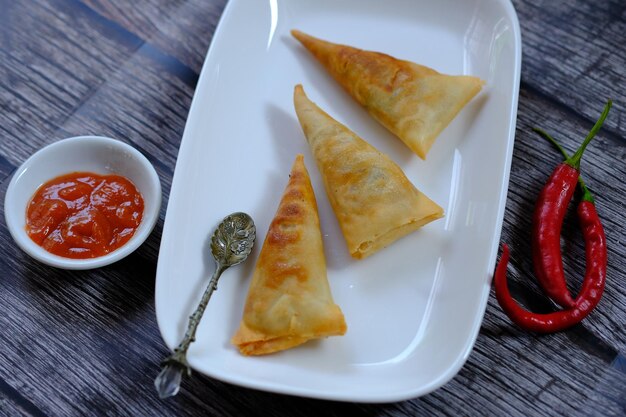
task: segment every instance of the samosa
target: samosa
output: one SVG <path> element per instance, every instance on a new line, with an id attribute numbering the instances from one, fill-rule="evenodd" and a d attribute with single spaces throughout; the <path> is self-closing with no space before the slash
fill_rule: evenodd
<path id="1" fill-rule="evenodd" d="M 442 74 L 431 68 L 408 61 L 398 59 L 383 53 L 363 50 L 322 40 L 293 29 L 291 34 L 303 44 L 326 69 L 339 84 L 378 121 L 406 144 L 415 153 L 424 160 L 437 137 L 449 124 L 469 101 L 481 90 L 484 83 L 480 78 L 465 75 L 455 76 Z"/>
<path id="2" fill-rule="evenodd" d="M 387 246 L 396 240 L 443 216 L 443 209 L 415 187 L 407 178 L 401 168 L 385 155 L 330 116 L 307 98 L 301 85 L 296 85 L 294 93 L 294 104 L 298 118 L 323 179 L 329 200 L 338 220 L 350 253 L 356 259 L 364 258 Z"/>
<path id="3" fill-rule="evenodd" d="M 344 334 L 347 328 L 342 311 L 333 301 L 328 280 L 316 199 L 302 155 L 298 155 L 293 165 L 288 183 L 274 218 L 270 226 L 257 261 L 247 296 L 242 321 L 231 342 L 245 355 L 260 355 L 288 349 L 314 339 Z"/>

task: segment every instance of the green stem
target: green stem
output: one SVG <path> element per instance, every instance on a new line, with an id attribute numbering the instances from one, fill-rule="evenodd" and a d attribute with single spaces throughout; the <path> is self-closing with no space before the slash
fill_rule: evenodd
<path id="1" fill-rule="evenodd" d="M 534 127 L 532 129 L 541 136 L 545 139 L 552 143 L 561 153 L 563 156 L 565 160 L 569 159 L 569 156 L 565 149 L 552 137 L 546 132 L 540 128 Z"/>
<path id="2" fill-rule="evenodd" d="M 577 170 L 581 169 L 580 168 L 580 162 L 583 154 L 589 142 L 593 139 L 600 129 L 606 118 L 612 105 L 612 100 L 609 99 L 600 117 L 591 130 L 580 147 L 578 149 L 575 154 L 566 160 L 565 163 L 571 166 Z"/>
<path id="3" fill-rule="evenodd" d="M 534 127 L 533 130 L 545 139 L 552 143 L 561 153 L 566 161 L 571 158 L 570 157 L 566 150 L 552 137 L 546 132 L 539 128 Z M 595 202 L 593 196 L 582 179 L 582 175 L 579 174 L 578 181 L 580 187 L 583 193 L 581 199 L 584 201 L 588 201 L 595 205 Z"/>

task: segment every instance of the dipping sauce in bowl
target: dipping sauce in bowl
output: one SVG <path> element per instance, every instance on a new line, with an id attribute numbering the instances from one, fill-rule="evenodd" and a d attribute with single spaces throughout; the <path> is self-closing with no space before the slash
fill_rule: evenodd
<path id="1" fill-rule="evenodd" d="M 134 252 L 148 238 L 158 221 L 161 206 L 162 192 L 158 174 L 150 162 L 141 152 L 124 142 L 110 138 L 94 136 L 81 136 L 56 141 L 42 148 L 29 157 L 15 172 L 7 188 L 4 204 L 4 214 L 7 227 L 16 244 L 31 257 L 50 266 L 71 270 L 84 270 L 97 268 L 117 262 Z"/>
<path id="2" fill-rule="evenodd" d="M 144 207 L 143 198 L 133 183 L 125 177 L 118 175 L 102 175 L 85 172 L 75 172 L 54 178 L 39 187 L 28 204 L 26 216 L 26 231 L 31 239 L 49 252 L 59 256 L 77 259 L 95 258 L 110 253 L 125 244 L 133 235 L 141 223 Z"/>

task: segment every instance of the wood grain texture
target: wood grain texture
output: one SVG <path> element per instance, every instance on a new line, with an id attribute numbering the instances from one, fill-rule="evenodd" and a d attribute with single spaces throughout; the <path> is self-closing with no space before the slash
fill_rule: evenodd
<path id="1" fill-rule="evenodd" d="M 441 388 L 419 399 L 389 404 L 361 404 L 314 400 L 261 392 L 227 384 L 197 374 L 184 382 L 180 395 L 166 401 L 159 401 L 151 384 L 166 353 L 154 315 L 154 276 L 167 198 L 187 114 L 204 57 L 226 0 L 151 0 L 139 3 L 114 0 L 0 0 L 0 201 L 4 196 L 12 171 L 35 150 L 62 137 L 84 134 L 100 134 L 119 138 L 142 150 L 158 170 L 166 197 L 159 222 L 146 244 L 123 261 L 94 271 L 60 271 L 36 263 L 14 245 L 3 221 L 0 225 L 0 416 L 345 416 L 456 416 L 461 415 L 482 416 L 626 416 L 626 257 L 624 220 L 626 187 L 626 126 L 623 121 L 626 90 L 626 7 L 622 0 L 515 1 L 523 36 L 523 65 L 516 140 L 502 237 L 513 249 L 508 281 L 515 296 L 526 306 L 538 312 L 554 308 L 534 284 L 529 243 L 530 217 L 537 194 L 561 156 L 530 130 L 534 125 L 549 131 L 572 152 L 591 128 L 608 97 L 616 102 L 604 128 L 588 148 L 581 167 L 586 181 L 596 195 L 598 210 L 606 228 L 609 253 L 607 289 L 597 309 L 580 325 L 560 334 L 541 336 L 525 333 L 510 323 L 491 295 L 478 339 L 468 361 L 455 378 Z M 584 249 L 574 214 L 569 214 L 562 234 L 565 268 L 573 293 L 580 287 L 584 265 Z"/>
<path id="2" fill-rule="evenodd" d="M 157 48 L 174 57 L 194 71 L 199 73 L 212 37 L 222 12 L 226 4 L 226 0 L 215 0 L 211 1 L 201 0 L 176 0 L 172 1 L 152 0 L 140 3 L 134 2 L 114 2 L 103 0 L 85 0 L 84 3 L 88 5 L 103 16 L 115 21 Z"/>
<path id="3" fill-rule="evenodd" d="M 27 399 L 20 394 L 20 392 L 4 381 L 0 379 L 0 410 L 4 415 L 17 416 L 35 416 L 39 417 L 46 415 Z"/>
<path id="4" fill-rule="evenodd" d="M 612 98 L 616 103 L 615 116 L 606 122 L 609 130 L 623 139 L 626 129 L 623 109 L 626 102 L 626 91 L 623 87 L 626 61 L 626 49 L 623 45 L 626 39 L 626 3 L 620 0 L 609 0 L 600 2 L 556 0 L 531 2 L 515 1 L 514 5 L 519 17 L 523 40 L 523 80 L 538 91 L 590 121 L 595 121 L 597 109 L 601 109 L 607 98 Z"/>

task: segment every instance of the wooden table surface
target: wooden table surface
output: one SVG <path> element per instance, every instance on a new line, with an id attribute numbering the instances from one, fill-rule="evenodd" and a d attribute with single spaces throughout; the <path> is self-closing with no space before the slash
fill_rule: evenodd
<path id="1" fill-rule="evenodd" d="M 584 155 L 585 178 L 595 193 L 607 234 L 609 261 L 606 291 L 598 307 L 583 323 L 563 333 L 541 336 L 524 332 L 510 323 L 491 294 L 480 333 L 468 361 L 455 378 L 441 388 L 418 399 L 388 404 L 355 404 L 299 398 L 241 388 L 195 374 L 192 380 L 186 380 L 178 397 L 159 401 L 152 384 L 160 361 L 167 353 L 155 321 L 154 298 L 155 270 L 167 199 L 182 133 L 203 60 L 226 0 L 148 0 L 137 2 L 118 0 L 0 0 L 0 197 L 2 201 L 13 172 L 34 151 L 61 138 L 91 133 L 118 138 L 140 149 L 156 167 L 163 185 L 164 203 L 156 229 L 142 247 L 122 262 L 92 271 L 74 272 L 49 268 L 29 258 L 12 241 L 4 221 L 0 221 L 0 416 L 242 416 L 403 415 L 626 416 L 626 248 L 625 194 L 626 188 L 626 3 L 622 0 L 514 0 L 523 37 L 523 61 L 516 137 L 502 239 L 513 244 L 509 278 L 515 296 L 536 311 L 548 311 L 552 307 L 533 282 L 529 240 L 531 216 L 536 195 L 559 158 L 553 149 L 530 131 L 534 125 L 554 133 L 569 150 L 574 149 L 594 123 L 609 97 L 615 105 L 603 129 Z M 563 232 L 565 265 L 573 291 L 580 287 L 585 251 L 574 215 L 568 215 Z"/>

